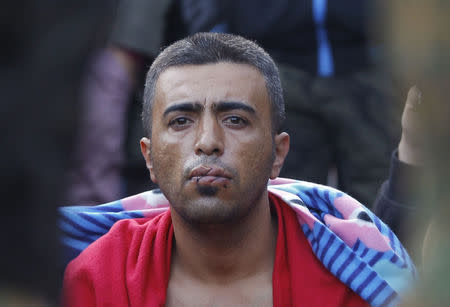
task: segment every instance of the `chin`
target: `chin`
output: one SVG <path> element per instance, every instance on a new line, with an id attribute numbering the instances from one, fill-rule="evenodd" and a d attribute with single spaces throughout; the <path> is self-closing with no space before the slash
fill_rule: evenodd
<path id="1" fill-rule="evenodd" d="M 217 195 L 219 191 L 219 188 L 214 186 L 197 186 L 197 192 L 198 192 L 200 196 L 212 197 Z"/>
<path id="2" fill-rule="evenodd" d="M 232 204 L 205 194 L 214 192 L 209 190 L 197 199 L 186 202 L 181 206 L 176 206 L 172 205 L 173 210 L 185 220 L 188 224 L 211 224 L 209 225 L 218 224 L 224 224 L 233 223 L 240 219 L 241 215 L 243 215 L 243 208 L 237 204 Z"/>

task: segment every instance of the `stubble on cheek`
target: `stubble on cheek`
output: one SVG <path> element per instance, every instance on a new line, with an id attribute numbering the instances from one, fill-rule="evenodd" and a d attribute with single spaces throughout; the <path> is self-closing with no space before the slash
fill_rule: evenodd
<path id="1" fill-rule="evenodd" d="M 262 186 L 266 186 L 268 181 L 274 160 L 274 153 L 273 146 L 267 147 L 269 145 L 263 142 L 254 146 L 255 150 L 251 153 L 247 153 L 243 162 L 246 166 L 246 171 L 242 173 L 242 175 L 248 177 L 242 180 L 246 182 L 253 188 L 258 189 Z"/>
<path id="2" fill-rule="evenodd" d="M 159 142 L 156 146 L 152 146 L 150 153 L 150 159 L 152 163 L 153 167 L 153 174 L 155 177 L 159 186 L 165 195 L 172 195 L 176 192 L 177 186 L 180 182 L 179 177 L 182 172 L 183 171 L 179 170 L 181 162 L 179 156 L 178 151 L 173 148 L 168 144 L 164 142 Z"/>

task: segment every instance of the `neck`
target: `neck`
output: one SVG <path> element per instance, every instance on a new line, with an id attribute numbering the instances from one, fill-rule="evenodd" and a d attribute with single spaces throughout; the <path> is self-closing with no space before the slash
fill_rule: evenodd
<path id="1" fill-rule="evenodd" d="M 260 274 L 272 274 L 275 255 L 276 239 L 277 232 L 276 225 L 276 219 L 272 220 L 267 191 L 245 217 L 237 223 L 216 225 L 194 225 L 186 223 L 174 210 L 171 211 L 175 240 L 172 259 L 172 271 L 175 269 L 201 282 L 224 284 L 235 281 L 256 276 Z"/>

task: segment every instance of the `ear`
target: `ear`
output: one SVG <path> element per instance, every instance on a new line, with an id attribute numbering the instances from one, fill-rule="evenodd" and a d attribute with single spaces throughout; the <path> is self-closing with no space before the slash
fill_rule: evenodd
<path id="1" fill-rule="evenodd" d="M 284 163 L 284 161 L 289 151 L 290 139 L 289 135 L 285 132 L 276 135 L 274 139 L 275 147 L 275 158 L 273 163 L 271 172 L 270 177 L 270 179 L 274 179 L 279 176 L 279 174 Z"/>
<path id="2" fill-rule="evenodd" d="M 154 174 L 153 169 L 153 165 L 150 153 L 151 149 L 151 141 L 149 138 L 143 137 L 140 141 L 140 146 L 142 155 L 144 158 L 146 162 L 146 166 L 150 173 L 150 177 L 152 181 L 152 182 L 157 183 Z"/>

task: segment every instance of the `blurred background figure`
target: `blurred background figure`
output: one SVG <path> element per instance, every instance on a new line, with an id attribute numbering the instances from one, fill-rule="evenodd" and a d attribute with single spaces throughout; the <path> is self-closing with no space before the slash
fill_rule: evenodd
<path id="1" fill-rule="evenodd" d="M 19 0 L 2 3 L 1 17 L 2 47 L 0 51 L 0 125 L 2 132 L 0 143 L 2 214 L 0 226 L 1 261 L 0 270 L 0 306 L 56 306 L 60 282 L 57 264 L 60 258 L 56 223 L 57 215 L 57 206 L 61 204 L 63 196 L 64 180 L 70 157 L 78 118 L 79 88 L 88 55 L 104 43 L 113 11 L 110 1 L 68 1 L 60 2 Z"/>
<path id="2" fill-rule="evenodd" d="M 118 4 L 111 33 L 109 35 L 108 43 L 91 58 L 89 69 L 83 79 L 81 121 L 80 128 L 76 139 L 72 165 L 69 176 L 67 202 L 71 204 L 95 204 L 108 202 L 134 192 L 140 192 L 149 188 L 149 180 L 145 167 L 142 167 L 138 141 L 143 135 L 139 117 L 144 79 L 147 67 L 157 55 L 162 44 L 166 21 L 169 0 L 123 0 Z"/>
<path id="3" fill-rule="evenodd" d="M 380 2 L 375 27 L 380 35 L 386 38 L 388 42 L 389 66 L 404 84 L 417 84 L 422 94 L 422 103 L 415 115 L 422 126 L 423 135 L 416 140 L 415 144 L 420 150 L 421 155 L 414 158 L 422 161 L 423 172 L 415 194 L 417 201 L 414 214 L 408 221 L 411 229 L 421 224 L 424 217 L 431 216 L 431 223 L 427 224 L 428 229 L 424 239 L 424 234 L 419 232 L 413 238 L 419 246 L 424 241 L 421 283 L 418 289 L 403 306 L 448 306 L 450 299 L 448 288 L 450 281 L 450 241 L 448 237 L 450 230 L 450 188 L 449 184 L 450 172 L 450 127 L 449 123 L 450 113 L 450 105 L 448 99 L 448 89 L 450 77 L 450 37 L 447 32 L 450 27 L 450 2 L 435 0 L 428 1 L 412 0 L 406 5 L 402 0 Z"/>

